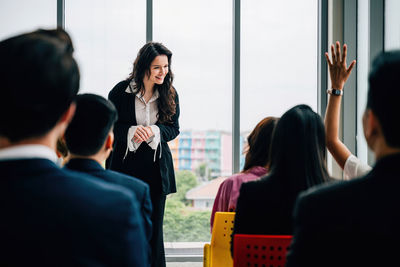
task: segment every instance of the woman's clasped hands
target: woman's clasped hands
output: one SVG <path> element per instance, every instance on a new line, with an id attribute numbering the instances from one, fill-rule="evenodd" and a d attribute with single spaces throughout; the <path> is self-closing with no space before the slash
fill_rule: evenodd
<path id="1" fill-rule="evenodd" d="M 146 126 L 138 125 L 136 129 L 135 133 L 132 140 L 136 143 L 139 143 L 147 141 L 152 137 L 154 136 L 154 134 L 150 126 Z"/>

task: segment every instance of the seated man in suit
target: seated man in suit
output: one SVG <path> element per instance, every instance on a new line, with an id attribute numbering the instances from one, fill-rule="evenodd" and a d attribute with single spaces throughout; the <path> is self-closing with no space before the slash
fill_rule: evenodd
<path id="1" fill-rule="evenodd" d="M 62 136 L 73 116 L 75 109 L 74 99 L 79 89 L 79 72 L 77 64 L 72 54 L 73 48 L 67 32 L 60 30 L 42 30 L 16 36 L 0 42 L 0 208 L 1 212 L 0 227 L 0 266 L 148 266 L 147 245 L 136 196 L 130 191 L 123 187 L 102 181 L 86 174 L 61 169 L 56 165 L 57 157 L 55 153 L 57 138 Z"/>
<path id="2" fill-rule="evenodd" d="M 141 213 L 143 219 L 148 240 L 151 238 L 151 213 L 152 209 L 148 185 L 137 179 L 127 175 L 105 169 L 101 166 L 108 157 L 113 147 L 113 126 L 117 119 L 117 110 L 111 102 L 100 96 L 92 94 L 83 94 L 76 97 L 76 111 L 74 117 L 68 127 L 65 134 L 65 140 L 70 154 L 71 154 L 69 162 L 65 165 L 67 169 L 84 172 L 108 182 L 114 183 L 125 187 L 134 192 L 139 202 Z"/>
<path id="3" fill-rule="evenodd" d="M 400 94 L 400 51 L 384 52 L 375 59 L 369 78 L 369 87 L 367 105 L 363 118 L 364 134 L 369 147 L 373 150 L 377 161 L 372 171 L 361 178 L 315 189 L 304 193 L 298 198 L 294 216 L 295 225 L 293 242 L 287 260 L 287 266 L 291 267 L 296 266 L 397 266 L 400 237 L 400 214 L 399 210 L 400 196 L 399 192 L 400 184 L 400 110 L 399 106 Z M 345 61 L 340 55 L 339 47 L 331 64 L 335 64 L 339 75 L 343 75 L 346 70 Z"/>

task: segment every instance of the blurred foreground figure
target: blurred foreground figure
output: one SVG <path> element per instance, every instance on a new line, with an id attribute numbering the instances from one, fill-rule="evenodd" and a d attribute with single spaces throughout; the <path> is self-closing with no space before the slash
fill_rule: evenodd
<path id="1" fill-rule="evenodd" d="M 305 193 L 298 198 L 294 214 L 295 229 L 293 242 L 287 261 L 287 266 L 397 266 L 400 234 L 400 214 L 397 207 L 400 202 L 400 196 L 398 192 L 400 185 L 400 126 L 399 122 L 400 112 L 399 104 L 400 94 L 399 78 L 400 68 L 400 51 L 384 52 L 375 59 L 369 78 L 369 85 L 367 105 L 363 118 L 364 134 L 369 147 L 373 150 L 377 161 L 371 172 L 360 178 L 327 186 Z M 333 60 L 341 60 L 340 56 Z"/>
<path id="2" fill-rule="evenodd" d="M 31 33 L 19 35 L 0 42 L 0 181 L 0 208 L 1 212 L 0 229 L 0 266 L 147 266 L 147 253 L 143 227 L 134 195 L 127 189 L 101 181 L 91 176 L 61 169 L 57 166 L 56 145 L 58 137 L 62 136 L 74 114 L 75 108 L 74 100 L 79 88 L 79 72 L 77 64 L 72 55 L 73 47 L 68 34 L 62 30 L 41 30 Z"/>

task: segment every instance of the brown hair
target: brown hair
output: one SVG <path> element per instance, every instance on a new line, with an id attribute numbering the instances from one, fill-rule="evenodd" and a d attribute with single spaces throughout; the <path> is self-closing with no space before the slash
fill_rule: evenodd
<path id="1" fill-rule="evenodd" d="M 149 42 L 142 47 L 138 53 L 137 57 L 134 62 L 133 66 L 133 70 L 127 80 L 134 80 L 137 88 L 143 96 L 145 90 L 143 80 L 145 76 L 150 74 L 150 68 L 151 64 L 156 57 L 160 55 L 166 55 L 168 59 L 168 72 L 164 79 L 164 81 L 162 85 L 155 84 L 153 89 L 157 89 L 159 93 L 158 104 L 158 122 L 161 123 L 171 122 L 171 118 L 176 112 L 176 103 L 175 102 L 176 92 L 172 85 L 173 79 L 173 74 L 171 68 L 171 62 L 172 52 L 160 43 L 154 42 Z"/>
<path id="2" fill-rule="evenodd" d="M 271 141 L 272 133 L 279 118 L 273 117 L 266 117 L 258 123 L 254 129 L 247 138 L 248 144 L 248 148 L 246 152 L 245 162 L 244 166 L 243 171 L 247 171 L 255 166 L 265 166 L 269 161 L 269 153 Z"/>

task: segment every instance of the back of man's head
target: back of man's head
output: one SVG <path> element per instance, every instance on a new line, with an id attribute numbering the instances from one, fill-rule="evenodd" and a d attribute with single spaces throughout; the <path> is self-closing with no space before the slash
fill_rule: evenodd
<path id="1" fill-rule="evenodd" d="M 96 154 L 100 151 L 104 144 L 117 119 L 117 112 L 115 106 L 109 101 L 99 95 L 89 94 L 84 94 L 76 96 L 76 105 L 77 105 L 75 114 L 65 133 L 65 138 L 67 145 L 69 151 L 73 154 L 81 156 L 91 156 Z"/>
<path id="2" fill-rule="evenodd" d="M 400 50 L 396 51 L 391 51 L 383 53 L 377 57 L 374 61 L 371 72 L 369 76 L 369 86 L 367 108 L 372 110 L 380 122 L 385 140 L 388 146 L 395 148 L 400 148 L 400 66 Z"/>
<path id="3" fill-rule="evenodd" d="M 79 70 L 77 64 L 72 55 L 73 47 L 68 34 L 60 29 L 55 30 L 41 30 L 13 37 L 0 42 L 0 136 L 7 138 L 11 142 L 17 142 L 25 139 L 44 136 L 54 127 L 67 110 L 74 99 L 79 89 Z"/>

